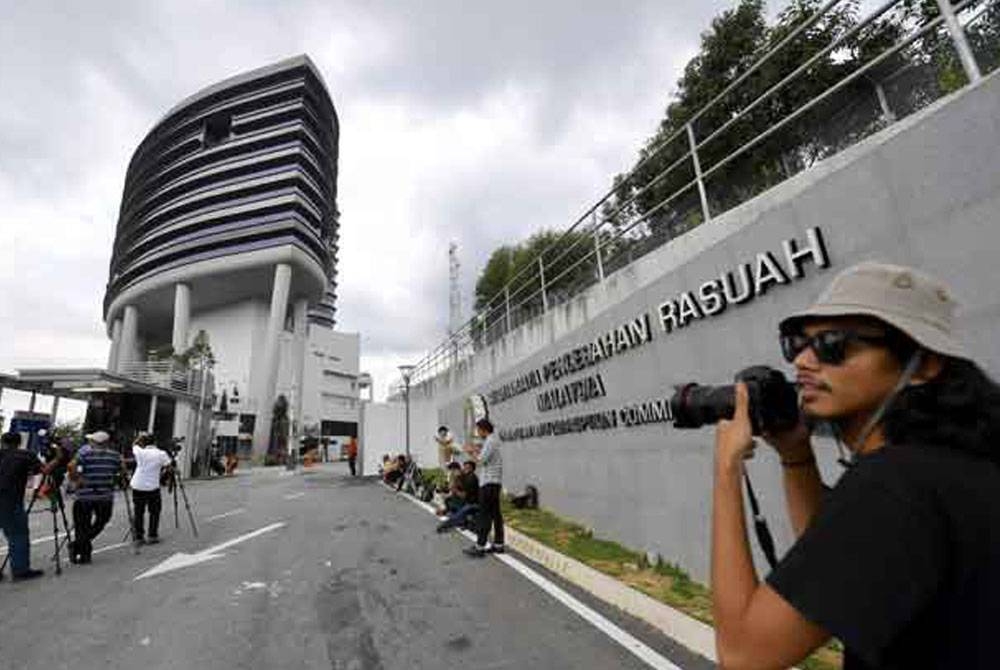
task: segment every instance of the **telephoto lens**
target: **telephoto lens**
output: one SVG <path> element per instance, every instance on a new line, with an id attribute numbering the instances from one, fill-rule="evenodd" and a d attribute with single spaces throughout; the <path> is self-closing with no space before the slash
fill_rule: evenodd
<path id="1" fill-rule="evenodd" d="M 736 381 L 746 383 L 749 397 L 749 412 L 754 436 L 767 432 L 777 432 L 794 427 L 799 419 L 798 397 L 794 386 L 788 382 L 781 372 L 766 366 L 753 366 L 743 370 L 736 375 Z M 678 386 L 669 403 L 675 428 L 696 428 L 714 424 L 723 419 L 732 419 L 735 408 L 735 385 L 705 386 L 693 382 Z"/>

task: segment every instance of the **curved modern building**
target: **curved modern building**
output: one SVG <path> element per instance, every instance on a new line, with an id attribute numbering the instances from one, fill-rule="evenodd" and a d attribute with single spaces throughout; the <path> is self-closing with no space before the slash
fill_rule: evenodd
<path id="1" fill-rule="evenodd" d="M 207 332 L 217 361 L 215 378 L 240 399 L 240 413 L 252 417 L 255 452 L 267 447 L 271 410 L 281 377 L 291 389 L 302 389 L 308 325 L 331 329 L 335 323 L 336 275 L 338 122 L 333 102 L 315 65 L 304 55 L 220 81 L 180 102 L 152 128 L 131 157 L 126 176 L 104 304 L 104 316 L 112 342 L 108 369 L 121 372 L 146 363 L 152 351 L 184 352 L 197 332 Z"/>

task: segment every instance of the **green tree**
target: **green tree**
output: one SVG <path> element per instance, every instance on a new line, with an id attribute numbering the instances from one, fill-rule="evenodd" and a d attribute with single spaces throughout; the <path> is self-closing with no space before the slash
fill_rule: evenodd
<path id="1" fill-rule="evenodd" d="M 83 439 L 82 421 L 79 418 L 67 421 L 61 421 L 57 423 L 52 432 L 52 437 L 56 442 L 60 442 L 64 439 L 68 439 L 72 445 L 78 445 L 82 443 Z"/>
<path id="2" fill-rule="evenodd" d="M 213 366 L 215 363 L 214 353 L 211 346 L 208 333 L 204 330 L 199 330 L 192 341 L 192 344 L 182 353 L 174 357 L 176 361 L 186 367 L 193 367 L 198 369 L 202 369 Z"/>
<path id="3" fill-rule="evenodd" d="M 504 287 L 510 284 L 511 305 L 520 321 L 523 316 L 537 313 L 543 308 L 538 258 L 544 258 L 546 294 L 550 305 L 562 302 L 582 287 L 591 284 L 595 277 L 595 259 L 586 257 L 595 249 L 589 233 L 577 232 L 560 233 L 553 231 L 542 231 L 517 244 L 501 246 L 493 252 L 480 274 L 475 287 L 475 310 L 484 316 L 485 323 L 475 328 L 490 327 L 504 320 L 506 307 Z"/>
<path id="4" fill-rule="evenodd" d="M 701 36 L 700 50 L 687 64 L 655 133 L 645 141 L 632 172 L 613 177 L 612 193 L 599 207 L 604 264 L 608 273 L 704 221 L 686 127 L 690 124 L 697 141 L 711 215 L 725 211 L 883 127 L 895 118 L 908 114 L 966 82 L 964 72 L 943 26 L 905 48 L 888 54 L 901 40 L 939 16 L 937 0 L 905 0 L 862 26 L 858 0 L 846 0 L 813 21 L 825 0 L 791 0 L 769 25 L 763 0 L 742 0 L 734 7 L 719 14 Z M 542 310 L 536 258 L 546 248 L 546 281 L 550 303 L 558 302 L 593 280 L 594 262 L 582 264 L 561 278 L 559 273 L 593 249 L 589 233 L 542 232 L 521 243 L 501 247 L 492 254 L 476 284 L 476 311 L 483 317 L 472 325 L 476 342 L 503 320 L 504 288 L 510 281 L 515 325 Z M 964 14 L 981 13 L 965 31 L 984 71 L 1000 66 L 1000 3 L 973 2 Z M 787 38 L 787 42 L 751 73 L 751 68 Z M 746 74 L 738 86 L 725 90 Z M 572 246 L 563 259 L 555 259 Z"/>
<path id="5" fill-rule="evenodd" d="M 656 132 L 644 143 L 632 174 L 615 176 L 612 196 L 601 209 L 602 218 L 616 231 L 631 230 L 622 248 L 653 247 L 701 223 L 702 215 L 686 129 L 689 122 L 699 143 L 698 155 L 706 182 L 710 210 L 713 215 L 726 210 L 870 134 L 894 118 L 911 112 L 966 82 L 964 74 L 943 27 L 899 52 L 884 57 L 864 72 L 845 81 L 938 14 L 937 0 L 907 0 L 864 26 L 859 22 L 859 0 L 845 1 L 814 22 L 811 18 L 826 4 L 820 0 L 791 0 L 769 26 L 763 0 L 741 0 L 737 6 L 721 13 L 702 36 L 699 52 L 687 65 Z M 1000 10 L 983 5 L 986 16 L 968 29 L 969 38 L 986 69 L 1000 58 Z M 725 90 L 794 31 L 798 32 L 730 92 Z M 785 121 L 778 131 L 760 139 L 761 134 Z M 820 98 L 834 86 L 844 82 L 834 94 Z"/>

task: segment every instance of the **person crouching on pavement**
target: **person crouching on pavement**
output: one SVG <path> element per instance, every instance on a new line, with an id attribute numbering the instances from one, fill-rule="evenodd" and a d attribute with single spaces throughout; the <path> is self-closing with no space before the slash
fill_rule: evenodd
<path id="1" fill-rule="evenodd" d="M 479 481 L 475 473 L 476 463 L 467 459 L 461 466 L 461 474 L 459 478 L 459 487 L 462 493 L 463 501 L 460 507 L 448 515 L 437 527 L 437 532 L 442 533 L 453 527 L 460 527 L 465 525 L 466 521 L 477 512 L 479 497 Z"/>
<path id="2" fill-rule="evenodd" d="M 475 423 L 477 435 L 484 441 L 478 450 L 473 444 L 466 447 L 470 460 L 479 464 L 480 474 L 477 544 L 464 550 L 467 555 L 474 557 L 481 557 L 488 553 L 504 553 L 504 530 L 501 509 L 502 460 L 501 441 L 494 431 L 494 427 L 490 421 L 484 418 Z M 487 542 L 491 525 L 493 529 L 493 544 Z"/>
<path id="3" fill-rule="evenodd" d="M 446 466 L 448 485 L 446 493 L 443 499 L 443 506 L 439 506 L 435 511 L 435 515 L 439 517 L 447 516 L 461 507 L 465 502 L 465 493 L 462 487 L 461 476 L 461 466 L 456 462 L 451 462 Z"/>
<path id="4" fill-rule="evenodd" d="M 108 448 L 110 437 L 104 430 L 87 435 L 88 447 L 79 451 L 70 467 L 77 482 L 73 512 L 75 535 L 70 557 L 72 562 L 86 564 L 91 562 L 92 542 L 102 532 L 112 515 L 114 494 L 123 466 L 121 455 Z"/>
<path id="5" fill-rule="evenodd" d="M 845 670 L 868 668 L 996 668 L 995 633 L 1000 606 L 1000 388 L 970 358 L 954 334 L 954 304 L 947 287 L 913 269 L 866 262 L 841 273 L 813 307 L 783 320 L 780 326 L 782 353 L 795 367 L 800 406 L 807 420 L 828 422 L 852 453 L 847 469 L 830 493 L 824 493 L 806 421 L 791 431 L 765 437 L 780 457 L 788 507 L 797 541 L 762 585 L 755 576 L 747 534 L 741 486 L 745 457 L 753 448 L 746 387 L 738 384 L 734 417 L 717 427 L 712 545 L 712 595 L 720 668 L 791 667 L 834 636 L 845 645 Z"/>
<path id="6" fill-rule="evenodd" d="M 135 462 L 135 470 L 131 478 L 130 483 L 135 512 L 134 525 L 134 541 L 140 544 L 155 544 L 159 542 L 158 532 L 159 522 L 162 506 L 162 498 L 160 489 L 161 479 L 161 471 L 171 465 L 171 457 L 155 445 L 151 436 L 143 433 L 139 435 L 132 449 Z M 149 513 L 148 537 L 145 533 L 144 519 L 147 508 Z"/>
<path id="7" fill-rule="evenodd" d="M 33 453 L 20 448 L 22 441 L 20 433 L 9 432 L 0 436 L 0 528 L 6 537 L 13 579 L 18 581 L 36 578 L 43 575 L 43 571 L 30 568 L 30 541 L 28 521 L 24 505 L 25 490 L 30 476 L 40 473 L 47 473 L 56 466 L 55 460 L 45 466 Z"/>

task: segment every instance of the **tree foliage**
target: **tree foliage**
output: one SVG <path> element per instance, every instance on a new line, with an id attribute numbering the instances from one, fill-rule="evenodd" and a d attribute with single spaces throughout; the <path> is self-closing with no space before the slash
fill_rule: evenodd
<path id="1" fill-rule="evenodd" d="M 894 118 L 910 112 L 965 83 L 964 73 L 943 29 L 884 59 L 762 140 L 759 136 L 873 61 L 906 36 L 939 15 L 936 0 L 906 0 L 864 27 L 857 0 L 845 1 L 800 32 L 743 81 L 695 119 L 695 115 L 822 7 L 822 0 L 792 0 L 769 26 L 763 0 L 741 0 L 737 6 L 718 15 L 701 38 L 700 51 L 687 65 L 656 132 L 645 142 L 633 173 L 614 177 L 614 194 L 601 211 L 615 228 L 633 227 L 632 242 L 650 238 L 661 244 L 703 221 L 686 129 L 689 121 L 699 144 L 697 154 L 704 172 L 710 211 L 713 215 L 730 208 L 884 126 Z M 985 68 L 996 67 L 998 11 L 994 6 L 985 19 L 969 29 L 969 38 L 978 54 L 995 54 Z M 809 61 L 810 65 L 783 84 L 783 80 Z M 890 107 L 887 114 L 879 99 L 880 92 Z"/>
<path id="2" fill-rule="evenodd" d="M 700 51 L 688 62 L 655 133 L 644 142 L 632 172 L 613 177 L 612 194 L 598 210 L 602 221 L 611 224 L 602 229 L 602 255 L 608 272 L 704 221 L 687 130 L 689 123 L 699 145 L 696 151 L 705 177 L 708 204 L 711 216 L 723 212 L 966 83 L 965 72 L 942 25 L 903 49 L 890 53 L 892 47 L 939 16 L 937 0 L 905 0 L 864 24 L 873 7 L 862 16 L 860 0 L 846 0 L 813 22 L 824 0 L 793 0 L 769 23 L 764 0 L 739 0 L 736 6 L 719 14 L 701 36 Z M 474 335 L 490 329 L 504 309 L 504 286 L 513 279 L 512 302 L 531 315 L 541 310 L 538 270 L 530 267 L 543 249 L 552 248 L 545 256 L 548 295 L 556 303 L 593 280 L 594 262 L 584 262 L 566 276 L 555 279 L 560 271 L 593 249 L 589 232 L 573 232 L 565 236 L 549 231 L 493 251 L 477 282 L 475 308 L 481 319 L 473 324 Z M 964 13 L 982 12 L 965 30 L 984 73 L 1000 65 L 1000 3 L 977 0 Z M 725 90 L 788 37 L 787 42 L 729 92 Z M 563 262 L 547 263 L 575 244 Z"/>
<path id="3" fill-rule="evenodd" d="M 501 246 L 492 253 L 475 285 L 475 311 L 488 314 L 487 319 L 492 322 L 500 318 L 506 308 L 505 286 L 512 281 L 510 292 L 511 306 L 521 311 L 534 312 L 542 308 L 541 282 L 538 259 L 543 256 L 546 293 L 550 304 L 561 302 L 580 286 L 593 280 L 596 261 L 585 258 L 595 250 L 590 234 L 573 231 L 565 234 L 552 231 L 542 231 L 517 244 Z"/>

